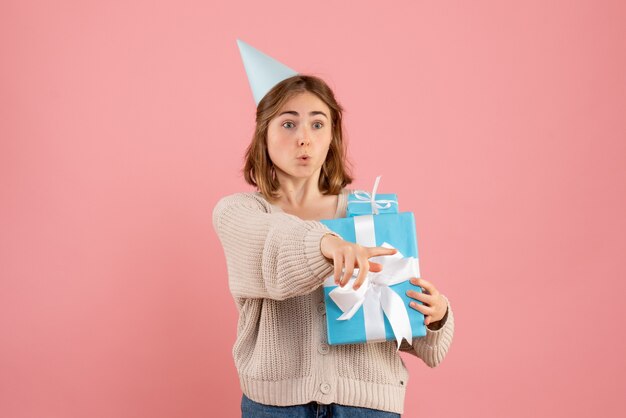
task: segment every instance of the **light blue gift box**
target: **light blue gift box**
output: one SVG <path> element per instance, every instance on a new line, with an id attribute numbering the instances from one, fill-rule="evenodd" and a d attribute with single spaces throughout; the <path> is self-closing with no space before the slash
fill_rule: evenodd
<path id="1" fill-rule="evenodd" d="M 349 194 L 346 213 L 347 217 L 374 214 L 372 209 L 371 198 L 371 193 L 360 191 L 356 191 Z M 396 214 L 399 212 L 398 199 L 396 194 L 376 194 L 375 199 L 375 204 L 379 214 Z"/>
<path id="2" fill-rule="evenodd" d="M 414 257 L 419 261 L 414 215 L 410 211 L 405 213 L 370 215 L 374 222 L 374 227 L 376 246 L 380 246 L 384 243 L 388 243 L 399 251 L 403 257 Z M 338 320 L 343 312 L 331 298 L 329 293 L 339 286 L 325 284 L 324 289 L 326 312 L 328 343 L 332 345 L 384 341 L 382 340 L 367 340 L 366 336 L 364 315 L 362 305 L 353 317 L 347 320 Z M 424 315 L 408 305 L 412 302 L 423 303 L 405 295 L 408 289 L 421 292 L 421 288 L 412 284 L 408 279 L 400 283 L 388 287 L 400 296 L 408 313 L 413 338 L 426 336 L 426 329 L 424 323 Z M 355 217 L 321 220 L 327 227 L 341 236 L 344 240 L 356 243 Z M 384 316 L 385 334 L 385 340 L 396 340 L 387 316 Z"/>

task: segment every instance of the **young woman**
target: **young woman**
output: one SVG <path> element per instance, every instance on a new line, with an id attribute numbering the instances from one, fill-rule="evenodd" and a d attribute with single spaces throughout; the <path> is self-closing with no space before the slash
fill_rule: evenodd
<path id="1" fill-rule="evenodd" d="M 255 133 L 246 153 L 244 175 L 247 182 L 257 188 L 256 192 L 237 193 L 221 198 L 213 210 L 213 224 L 225 252 L 230 289 L 240 314 L 233 354 L 243 393 L 242 402 L 242 417 L 397 417 L 403 410 L 408 374 L 394 341 L 333 346 L 327 344 L 322 282 L 332 274 L 345 287 L 355 268 L 360 268 L 355 287 L 361 283 L 368 271 L 380 271 L 382 265 L 369 261 L 369 257 L 391 255 L 396 251 L 380 247 L 365 247 L 345 241 L 318 220 L 345 217 L 349 184 L 353 182 L 347 170 L 342 130 L 342 108 L 325 82 L 316 77 L 297 74 L 278 83 L 260 101 L 257 108 Z M 430 367 L 436 367 L 445 357 L 453 337 L 454 319 L 448 300 L 428 280 L 412 279 L 412 283 L 422 288 L 424 293 L 408 292 L 409 296 L 425 304 L 410 304 L 425 315 L 427 335 L 402 344 L 400 349 L 419 357 Z"/>

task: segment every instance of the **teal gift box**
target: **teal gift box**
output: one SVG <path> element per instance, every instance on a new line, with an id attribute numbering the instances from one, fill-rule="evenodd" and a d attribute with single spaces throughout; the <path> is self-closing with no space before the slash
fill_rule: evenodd
<path id="1" fill-rule="evenodd" d="M 345 240 L 369 247 L 378 246 L 391 247 L 399 250 L 395 255 L 374 257 L 369 260 L 383 264 L 383 271 L 376 273 L 368 272 L 368 278 L 357 292 L 352 289 L 352 284 L 358 275 L 357 268 L 349 282 L 343 289 L 336 285 L 332 275 L 324 283 L 328 343 L 332 345 L 396 340 L 399 346 L 404 337 L 411 343 L 413 338 L 425 336 L 424 314 L 409 306 L 409 302 L 423 303 L 405 295 L 408 289 L 421 292 L 421 288 L 410 283 L 409 278 L 420 277 L 414 213 L 406 212 L 393 214 L 363 215 L 320 221 L 330 229 L 338 234 Z"/>
<path id="2" fill-rule="evenodd" d="M 346 213 L 347 217 L 351 217 L 363 215 L 378 214 L 396 214 L 399 212 L 398 199 L 396 194 L 375 194 L 373 203 L 370 193 L 362 191 L 355 191 L 348 195 L 347 209 Z M 376 206 L 373 209 L 372 205 Z"/>

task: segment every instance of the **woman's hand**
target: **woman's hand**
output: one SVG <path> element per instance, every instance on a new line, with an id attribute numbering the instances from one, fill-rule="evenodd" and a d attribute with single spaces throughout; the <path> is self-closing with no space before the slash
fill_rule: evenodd
<path id="1" fill-rule="evenodd" d="M 395 254 L 398 250 L 381 247 L 365 247 L 354 243 L 348 242 L 334 235 L 327 234 L 322 237 L 320 246 L 323 255 L 327 258 L 333 260 L 335 283 L 342 287 L 346 285 L 351 277 L 355 268 L 359 268 L 359 274 L 354 283 L 353 289 L 356 290 L 361 286 L 366 276 L 369 271 L 378 272 L 382 271 L 382 265 L 368 260 L 370 257 Z M 345 271 L 342 277 L 342 270 L 345 265 Z"/>
<path id="2" fill-rule="evenodd" d="M 407 291 L 407 296 L 425 303 L 423 305 L 416 302 L 411 302 L 410 306 L 425 315 L 424 321 L 425 325 L 428 325 L 441 320 L 445 315 L 447 311 L 447 301 L 439 292 L 431 282 L 421 278 L 413 278 L 409 281 L 414 285 L 419 286 L 423 289 L 423 293 L 411 290 Z"/>

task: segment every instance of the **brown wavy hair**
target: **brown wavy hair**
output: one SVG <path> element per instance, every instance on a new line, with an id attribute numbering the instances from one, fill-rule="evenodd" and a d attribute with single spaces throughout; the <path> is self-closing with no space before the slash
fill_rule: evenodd
<path id="1" fill-rule="evenodd" d="M 267 145 L 267 135 L 269 123 L 278 113 L 284 103 L 297 94 L 307 92 L 314 94 L 322 100 L 330 109 L 332 125 L 332 138 L 326 159 L 322 166 L 318 186 L 321 192 L 326 195 L 338 195 L 346 185 L 351 184 L 353 180 L 348 168 L 350 164 L 347 158 L 347 147 L 344 141 L 342 118 L 343 108 L 336 100 L 333 92 L 322 79 L 311 75 L 298 74 L 282 81 L 276 85 L 262 98 L 257 107 L 255 132 L 245 154 L 245 165 L 242 171 L 247 183 L 256 187 L 268 201 L 280 196 L 279 189 L 280 185 L 275 173 L 274 165 L 270 158 Z"/>

